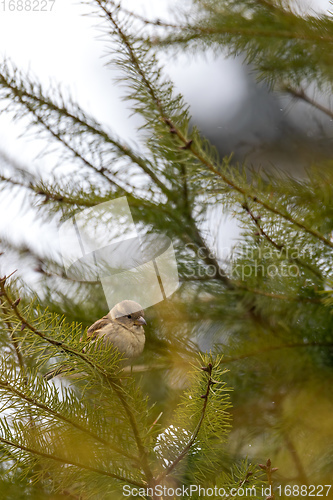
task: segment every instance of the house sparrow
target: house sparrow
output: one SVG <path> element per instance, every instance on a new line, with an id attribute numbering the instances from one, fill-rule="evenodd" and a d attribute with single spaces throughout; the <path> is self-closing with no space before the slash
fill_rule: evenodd
<path id="1" fill-rule="evenodd" d="M 147 324 L 144 318 L 144 312 L 141 306 L 136 302 L 129 300 L 124 300 L 113 307 L 106 316 L 98 320 L 89 327 L 87 331 L 87 339 L 91 341 L 103 338 L 103 343 L 107 346 L 111 344 L 118 349 L 121 354 L 127 359 L 132 359 L 140 355 L 144 349 L 145 337 L 143 326 Z M 45 380 L 50 380 L 59 374 L 72 371 L 70 367 L 67 365 L 52 370 L 44 375 Z"/>
<path id="2" fill-rule="evenodd" d="M 144 316 L 144 312 L 139 304 L 130 300 L 124 300 L 112 308 L 108 314 L 89 327 L 87 331 L 87 339 L 93 340 L 103 338 L 105 344 L 113 344 L 125 358 L 131 359 L 140 355 L 143 350 L 145 342 L 145 336 L 143 327 L 146 323 Z"/>

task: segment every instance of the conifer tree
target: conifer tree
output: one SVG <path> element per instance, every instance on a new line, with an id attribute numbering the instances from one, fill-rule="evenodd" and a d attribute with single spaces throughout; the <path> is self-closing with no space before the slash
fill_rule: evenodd
<path id="1" fill-rule="evenodd" d="M 79 211 L 126 195 L 134 220 L 142 235 L 157 233 L 172 238 L 181 284 L 174 295 L 148 310 L 147 344 L 144 354 L 131 371 L 124 369 L 118 352 L 113 349 L 89 350 L 85 328 L 106 313 L 107 306 L 100 283 L 76 280 L 65 273 L 60 255 L 42 253 L 33 243 L 1 238 L 0 325 L 2 352 L 0 369 L 2 489 L 3 498 L 124 498 L 124 485 L 146 498 L 172 498 L 171 489 L 201 485 L 205 492 L 192 491 L 192 498 L 230 497 L 247 498 L 246 488 L 254 487 L 252 498 L 284 498 L 322 493 L 329 498 L 333 447 L 332 415 L 332 247 L 333 168 L 330 161 L 316 163 L 301 179 L 283 174 L 268 174 L 234 162 L 232 157 L 222 158 L 194 124 L 188 106 L 167 77 L 157 58 L 160 50 L 228 50 L 231 55 L 242 53 L 274 91 L 287 92 L 332 117 L 333 113 L 305 92 L 311 84 L 330 94 L 332 82 L 333 24 L 331 15 L 303 15 L 290 5 L 274 0 L 199 0 L 173 23 L 145 19 L 108 0 L 91 0 L 87 6 L 99 17 L 109 53 L 109 63 L 117 66 L 130 108 L 143 119 L 140 147 L 131 146 L 82 109 L 61 87 L 45 89 L 36 78 L 17 69 L 13 62 L 3 61 L 0 67 L 0 95 L 6 109 L 18 120 L 30 120 L 31 127 L 59 147 L 59 159 L 72 159 L 70 176 L 41 176 L 3 156 L 2 190 L 22 193 L 40 220 L 60 224 Z M 221 213 L 232 212 L 243 229 L 241 242 L 237 243 L 228 262 L 219 252 L 219 244 L 204 229 L 209 213 L 218 209 Z M 70 363 L 73 373 L 49 383 L 43 376 L 46 371 Z M 24 267 L 33 268 L 41 280 L 31 286 L 21 278 Z M 159 495 L 156 484 L 171 490 Z M 18 270 L 4 270 L 11 262 Z"/>

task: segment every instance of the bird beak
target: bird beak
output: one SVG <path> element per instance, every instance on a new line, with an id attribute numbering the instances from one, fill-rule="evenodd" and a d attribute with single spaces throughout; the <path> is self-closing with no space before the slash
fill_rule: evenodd
<path id="1" fill-rule="evenodd" d="M 141 315 L 140 317 L 139 317 L 135 320 L 134 324 L 139 326 L 140 325 L 147 325 L 146 321 L 145 320 Z"/>

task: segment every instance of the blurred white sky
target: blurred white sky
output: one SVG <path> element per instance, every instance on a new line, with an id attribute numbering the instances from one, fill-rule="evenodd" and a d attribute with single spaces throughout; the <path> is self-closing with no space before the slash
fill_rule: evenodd
<path id="1" fill-rule="evenodd" d="M 8 11 L 9 0 L 5 0 L 8 9 L 3 11 L 3 2 L 0 2 L 0 61 L 5 57 L 13 61 L 16 66 L 24 71 L 29 69 L 47 88 L 50 82 L 54 84 L 59 83 L 68 88 L 73 96 L 85 110 L 110 127 L 120 136 L 126 139 L 135 137 L 135 126 L 137 122 L 135 118 L 130 119 L 127 104 L 121 101 L 121 90 L 112 80 L 115 70 L 105 67 L 105 47 L 103 41 L 99 40 L 100 32 L 97 27 L 98 19 L 83 15 L 91 11 L 90 7 L 67 0 L 55 0 L 52 11 L 44 12 Z M 243 104 L 243 99 L 246 92 L 245 81 L 242 77 L 244 70 L 240 62 L 220 57 L 216 59 L 208 54 L 193 59 L 183 56 L 176 59 L 165 58 L 166 70 L 190 104 L 194 116 L 210 115 L 218 126 L 225 126 Z M 53 163 L 50 159 L 34 160 L 42 144 L 29 133 L 29 139 L 18 138 L 18 133 L 27 131 L 21 125 L 13 125 L 7 115 L 1 115 L 0 120 L 0 149 L 19 159 L 29 166 L 34 164 L 42 168 Z M 169 17 L 179 0 L 123 0 L 123 5 L 152 19 Z M 27 211 L 24 219 L 16 217 L 19 213 L 19 203 L 10 203 L 6 198 L 5 206 L 10 216 L 0 221 L 0 234 L 4 227 L 13 234 L 33 234 L 31 214 Z M 324 10 L 329 9 L 329 0 L 301 1 L 307 9 Z M 228 232 L 233 236 L 237 235 L 237 230 L 230 226 Z M 184 9 L 187 5 L 183 1 L 179 3 Z"/>
<path id="2" fill-rule="evenodd" d="M 84 109 L 109 126 L 119 135 L 127 140 L 135 137 L 135 127 L 138 122 L 135 118 L 129 119 L 130 112 L 121 98 L 121 89 L 112 81 L 116 71 L 111 67 L 105 67 L 105 45 L 99 38 L 98 19 L 82 15 L 90 11 L 87 6 L 65 0 L 55 0 L 52 12 L 0 12 L 0 47 L 1 59 L 5 57 L 11 60 L 19 69 L 28 70 L 42 82 L 46 88 L 52 83 L 59 83 L 69 88 L 71 93 Z M 241 95 L 245 93 L 245 85 L 242 76 L 243 68 L 232 60 L 214 59 L 209 55 L 189 59 L 186 55 L 170 62 L 170 57 L 165 57 L 166 69 L 171 78 L 175 81 L 177 87 L 191 104 L 194 115 L 216 114 L 221 108 L 225 110 L 223 117 L 225 122 L 230 114 L 237 111 L 241 101 Z M 9 154 L 19 159 L 30 168 L 34 166 L 40 169 L 51 168 L 53 163 L 52 157 L 34 158 L 44 144 L 25 128 L 26 124 L 12 123 L 7 114 L 0 116 L 0 148 Z M 0 231 L 5 228 L 17 241 L 24 233 L 38 240 L 38 228 L 33 229 L 32 215 L 28 210 L 22 215 L 19 202 L 6 198 L 5 204 L 10 216 L 0 222 Z M 132 0 L 124 2 L 125 6 L 151 18 L 166 18 L 177 1 L 145 0 L 140 2 Z M 28 132 L 29 138 L 17 138 L 22 133 Z M 184 1 L 181 8 L 185 8 Z"/>
<path id="3" fill-rule="evenodd" d="M 111 80 L 115 70 L 105 67 L 105 48 L 103 42 L 98 39 L 100 32 L 97 26 L 98 19 L 82 16 L 90 10 L 87 6 L 62 0 L 55 0 L 52 12 L 0 12 L 0 54 L 12 60 L 19 69 L 32 71 L 47 88 L 50 81 L 59 82 L 69 87 L 72 94 L 81 104 L 85 110 L 89 111 L 98 119 L 112 126 L 119 135 L 126 138 L 133 135 L 135 121 L 127 119 L 129 114 L 126 108 L 126 104 L 121 101 L 121 89 Z M 175 59 L 165 58 L 168 73 L 192 106 L 194 114 L 216 113 L 221 107 L 225 110 L 224 119 L 234 112 L 245 91 L 241 65 L 232 60 L 214 59 L 209 55 L 189 59 L 185 56 Z M 176 1 L 146 0 L 139 2 L 131 0 L 123 4 L 150 18 L 166 18 Z M 8 120 L 5 116 L 0 122 L 0 132 L 6 136 L 5 149 L 14 146 L 16 155 L 20 155 L 23 144 L 18 146 L 13 130 L 8 130 Z M 3 147 L 4 141 L 0 140 Z"/>
<path id="4" fill-rule="evenodd" d="M 46 87 L 50 81 L 68 86 L 73 95 L 87 111 L 91 112 L 96 118 L 111 125 L 121 137 L 133 136 L 135 122 L 127 120 L 129 114 L 126 110 L 126 104 L 121 101 L 121 91 L 112 80 L 113 70 L 105 67 L 105 48 L 102 40 L 97 40 L 101 33 L 97 27 L 98 19 L 82 15 L 91 12 L 91 7 L 67 0 L 55 0 L 52 11 L 44 12 L 8 11 L 9 0 L 5 0 L 8 9 L 4 12 L 0 2 L 0 58 L 6 57 L 12 60 L 18 68 L 25 70 L 30 69 Z M 221 125 L 237 113 L 246 89 L 242 76 L 243 72 L 240 62 L 220 57 L 216 59 L 208 54 L 190 59 L 186 56 L 175 59 L 165 58 L 168 73 L 191 105 L 194 115 L 221 114 Z M 168 18 L 175 5 L 180 4 L 183 10 L 190 1 L 164 0 L 123 0 L 123 5 L 150 18 Z M 16 155 L 27 154 L 22 143 L 17 143 L 14 131 L 8 128 L 8 121 L 5 116 L 0 122 L 0 146 L 10 150 L 13 146 Z M 328 9 L 329 0 L 302 0 L 301 3 L 309 8 L 320 5 L 321 10 Z"/>

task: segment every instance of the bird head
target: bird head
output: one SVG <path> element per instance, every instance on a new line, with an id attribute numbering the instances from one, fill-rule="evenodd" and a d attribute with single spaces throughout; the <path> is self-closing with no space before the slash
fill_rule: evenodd
<path id="1" fill-rule="evenodd" d="M 138 327 L 140 328 L 147 324 L 144 318 L 144 312 L 141 305 L 134 301 L 130 300 L 124 300 L 113 307 L 109 313 L 109 316 L 114 320 L 123 324 L 129 328 Z"/>

